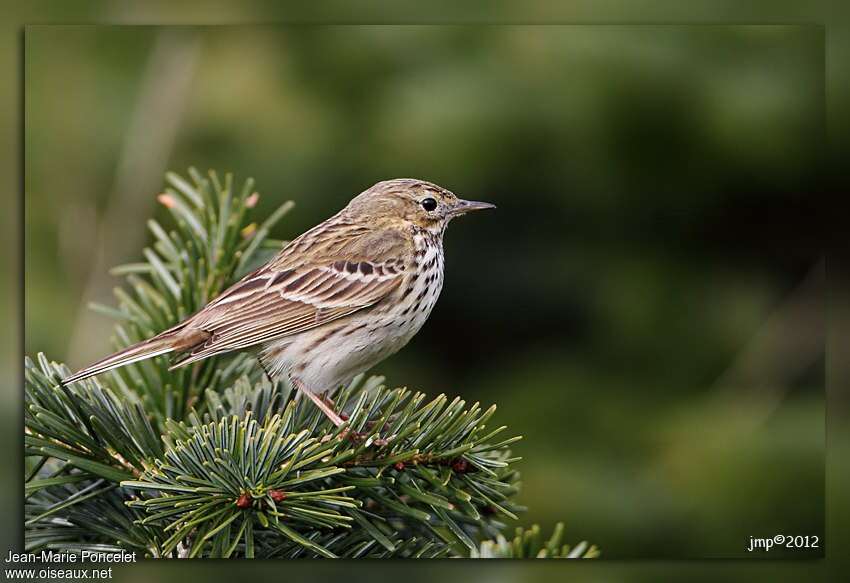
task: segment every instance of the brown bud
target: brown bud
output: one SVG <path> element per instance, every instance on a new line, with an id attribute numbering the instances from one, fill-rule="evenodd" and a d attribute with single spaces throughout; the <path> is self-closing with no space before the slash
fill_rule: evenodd
<path id="1" fill-rule="evenodd" d="M 173 197 L 168 194 L 164 193 L 157 196 L 157 200 L 163 205 L 168 208 L 172 208 L 176 206 L 176 203 Z"/>
<path id="2" fill-rule="evenodd" d="M 458 458 L 452 462 L 451 466 L 454 471 L 458 473 L 466 473 L 468 470 L 468 462 L 462 458 Z"/>
<path id="3" fill-rule="evenodd" d="M 402 461 L 398 461 L 392 466 L 396 469 L 394 470 L 400 471 L 404 470 L 405 466 L 404 462 Z"/>
<path id="4" fill-rule="evenodd" d="M 346 431 L 345 438 L 349 441 L 356 444 L 362 441 L 364 437 L 363 435 L 355 431 Z"/>
<path id="5" fill-rule="evenodd" d="M 242 493 L 236 501 L 236 506 L 243 509 L 251 507 L 252 502 L 251 497 L 246 493 Z"/>
<path id="6" fill-rule="evenodd" d="M 279 490 L 274 489 L 269 491 L 270 496 L 275 503 L 281 502 L 287 498 L 285 491 Z"/>

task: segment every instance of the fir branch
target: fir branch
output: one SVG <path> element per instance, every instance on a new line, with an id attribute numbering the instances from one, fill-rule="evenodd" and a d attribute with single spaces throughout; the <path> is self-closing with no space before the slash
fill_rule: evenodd
<path id="1" fill-rule="evenodd" d="M 123 550 L 132 550 L 151 556 L 162 556 L 157 543 L 164 538 L 160 531 L 150 526 L 140 524 L 141 514 L 136 510 L 127 506 L 128 497 L 125 490 L 112 483 L 104 486 L 105 480 L 93 480 L 89 479 L 78 482 L 39 488 L 25 503 L 26 545 L 27 552 L 34 552 L 42 549 L 75 550 L 97 550 L 103 552 L 119 552 Z M 67 476 L 83 476 L 71 469 Z"/>
<path id="2" fill-rule="evenodd" d="M 496 434 L 485 429 L 494 409 L 484 411 L 476 404 L 467 409 L 458 398 L 449 403 L 443 394 L 423 406 L 424 395 L 404 389 L 389 390 L 374 379 L 364 383 L 362 376 L 339 394 L 339 403 L 353 402 L 347 426 L 337 429 L 308 402 L 290 399 L 291 389 L 258 382 L 249 396 L 244 378 L 239 391 L 229 390 L 234 414 L 222 411 L 223 400 L 211 394 L 207 401 L 215 407 L 203 417 L 190 414 L 188 422 L 168 424 L 167 450 L 138 480 L 122 481 L 122 486 L 142 491 L 148 495 L 130 504 L 150 512 L 143 524 L 153 522 L 176 534 L 162 545 L 167 554 L 192 531 L 195 541 L 189 556 L 214 556 L 223 549 L 240 552 L 247 547 L 247 539 L 239 542 L 233 536 L 248 537 L 247 519 L 251 521 L 250 533 L 270 530 L 322 557 L 335 554 L 314 540 L 328 529 L 363 529 L 389 553 L 395 553 L 397 541 L 435 539 L 446 545 L 473 550 L 478 532 L 497 533 L 502 525 L 495 520 L 499 512 L 511 518 L 518 509 L 509 499 L 516 476 L 506 446 L 491 449 L 483 440 Z M 266 403 L 285 403 L 282 413 L 271 415 Z M 247 403 L 260 404 L 256 420 Z M 212 530 L 225 523 L 232 526 L 227 530 Z M 430 431 L 420 431 L 423 420 Z"/>
<path id="3" fill-rule="evenodd" d="M 99 305 L 91 307 L 118 319 L 113 348 L 118 350 L 154 335 L 178 323 L 202 307 L 241 277 L 258 262 L 269 258 L 262 253 L 270 231 L 294 206 L 291 202 L 284 203 L 259 227 L 248 219 L 259 198 L 252 179 L 247 179 L 237 191 L 230 172 L 222 179 L 212 170 L 206 177 L 190 167 L 188 180 L 172 172 L 166 175 L 168 186 L 157 198 L 172 216 L 175 225 L 169 230 L 153 219 L 147 224 L 155 242 L 143 251 L 145 262 L 116 267 L 110 273 L 126 277 L 127 288 L 116 288 L 117 308 Z M 168 370 L 169 360 L 162 357 L 136 363 L 111 372 L 101 380 L 127 398 L 140 400 L 159 430 L 167 418 L 182 418 L 191 407 L 200 405 L 207 387 L 227 387 L 245 373 L 255 379 L 261 374 L 248 355 L 211 358 L 186 368 Z M 285 242 L 276 241 L 277 249 Z"/>
<path id="4" fill-rule="evenodd" d="M 28 357 L 25 361 L 25 376 L 27 384 L 25 394 L 25 455 L 41 455 L 64 460 L 89 473 L 115 482 L 137 474 L 144 468 L 145 460 L 150 460 L 162 454 L 162 444 L 139 402 L 121 401 L 109 390 L 92 381 L 86 381 L 67 387 L 56 382 L 70 372 L 66 368 L 48 361 L 40 354 L 38 368 Z"/>
<path id="5" fill-rule="evenodd" d="M 543 540 L 541 530 L 537 524 L 528 529 L 517 527 L 513 538 L 509 540 L 500 534 L 493 540 L 483 541 L 478 549 L 473 552 L 472 556 L 478 558 L 597 558 L 601 553 L 595 545 L 589 545 L 585 540 L 572 547 L 563 543 L 564 524 L 559 522 L 548 540 Z"/>

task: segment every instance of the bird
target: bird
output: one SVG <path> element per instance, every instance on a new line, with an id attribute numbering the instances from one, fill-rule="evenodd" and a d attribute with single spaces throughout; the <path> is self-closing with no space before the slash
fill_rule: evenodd
<path id="1" fill-rule="evenodd" d="M 163 355 L 177 356 L 170 368 L 186 366 L 213 356 L 236 351 L 252 351 L 270 380 L 285 376 L 300 394 L 309 398 L 337 427 L 345 423 L 329 398 L 334 390 L 403 348 L 426 322 L 442 290 L 444 277 L 443 236 L 450 221 L 469 212 L 495 208 L 494 204 L 460 199 L 453 192 L 425 180 L 404 178 L 380 181 L 353 198 L 341 211 L 290 241 L 270 261 L 243 277 L 180 324 L 108 356 L 63 379 L 62 384 L 72 383 L 139 361 Z"/>

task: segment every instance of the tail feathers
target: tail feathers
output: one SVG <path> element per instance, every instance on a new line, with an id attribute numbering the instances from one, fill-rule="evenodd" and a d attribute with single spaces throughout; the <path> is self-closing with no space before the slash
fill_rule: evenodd
<path id="1" fill-rule="evenodd" d="M 104 358 L 94 363 L 72 375 L 63 379 L 62 384 L 70 384 L 123 366 L 171 352 L 177 349 L 173 337 L 155 337 L 154 338 L 138 343 Z"/>

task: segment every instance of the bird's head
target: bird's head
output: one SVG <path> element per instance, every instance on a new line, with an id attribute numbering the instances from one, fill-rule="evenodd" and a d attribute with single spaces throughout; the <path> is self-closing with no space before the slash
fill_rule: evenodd
<path id="1" fill-rule="evenodd" d="M 442 232 L 453 218 L 472 211 L 495 208 L 491 203 L 462 200 L 450 191 L 432 183 L 415 179 L 395 179 L 380 182 L 355 197 L 345 210 L 361 219 L 368 219 L 375 222 L 405 226 L 409 225 L 433 232 Z"/>

